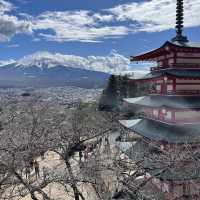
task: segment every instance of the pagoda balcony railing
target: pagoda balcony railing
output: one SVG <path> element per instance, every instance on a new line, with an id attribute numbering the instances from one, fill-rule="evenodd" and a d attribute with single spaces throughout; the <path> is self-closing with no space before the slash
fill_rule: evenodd
<path id="1" fill-rule="evenodd" d="M 162 120 L 158 118 L 160 117 L 153 116 L 155 115 L 144 113 L 146 114 L 142 113 L 141 115 L 141 113 L 136 116 L 139 118 L 144 118 L 158 121 L 162 121 L 168 123 L 176 123 L 171 121 L 173 120 L 167 119 L 162 119 Z"/>
<path id="2" fill-rule="evenodd" d="M 160 67 L 162 66 L 158 66 L 156 67 L 152 67 L 151 66 L 150 71 L 156 71 L 166 69 L 171 67 L 169 66 L 167 66 L 163 67 L 165 66 Z"/>
<path id="3" fill-rule="evenodd" d="M 172 64 L 174 65 L 170 67 L 174 67 L 175 69 L 175 67 L 186 68 L 200 68 L 200 64 L 192 63 L 175 63 L 177 64 Z"/>
<path id="4" fill-rule="evenodd" d="M 183 90 L 169 91 L 163 92 L 165 91 L 150 90 L 149 89 L 149 94 L 162 95 L 200 95 L 200 90 Z"/>
<path id="5" fill-rule="evenodd" d="M 170 124 L 192 124 L 190 123 L 199 124 L 200 122 L 200 117 L 192 117 L 192 116 L 189 118 L 178 119 L 174 119 L 174 120 L 170 118 L 166 118 L 166 117 L 161 119 L 159 116 L 154 116 L 154 115 L 150 113 L 146 113 L 142 112 L 143 113 L 138 113 L 137 116 L 139 118 L 149 119 L 157 121 L 164 122 Z"/>
<path id="6" fill-rule="evenodd" d="M 185 65 L 178 64 L 174 65 L 170 65 L 166 66 L 168 65 L 163 66 L 159 66 L 151 67 L 150 70 L 151 72 L 155 71 L 164 70 L 162 69 L 177 68 L 192 69 L 199 69 L 200 67 L 200 65 Z"/>
<path id="7" fill-rule="evenodd" d="M 192 69 L 199 69 L 200 67 L 200 65 L 190 64 L 173 64 L 175 65 L 166 66 L 168 65 L 162 66 L 151 67 L 150 70 L 150 71 L 154 72 L 152 71 L 157 71 L 170 68 L 177 68 Z"/>

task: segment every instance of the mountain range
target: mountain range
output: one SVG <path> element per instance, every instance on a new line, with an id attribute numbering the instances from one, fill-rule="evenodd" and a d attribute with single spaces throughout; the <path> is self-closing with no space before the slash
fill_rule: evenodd
<path id="1" fill-rule="evenodd" d="M 0 60 L 0 87 L 41 87 L 64 86 L 74 86 L 86 88 L 97 88 L 104 87 L 111 73 L 112 74 L 132 74 L 136 77 L 143 76 L 152 65 L 152 63 L 130 63 L 129 59 L 121 55 L 114 51 L 106 56 L 91 56 L 83 57 L 75 55 L 68 55 L 59 53 L 41 52 L 37 52 L 26 56 L 18 60 L 11 59 L 6 61 Z"/>
<path id="2" fill-rule="evenodd" d="M 40 67 L 34 65 L 27 67 L 22 66 L 14 64 L 4 66 L 0 68 L 0 87 L 42 87 L 65 86 L 74 86 L 86 88 L 97 88 L 105 86 L 106 81 L 109 77 L 109 74 L 102 72 L 93 71 L 79 68 L 68 67 L 60 65 L 55 66 L 50 68 L 46 66 Z"/>
<path id="3" fill-rule="evenodd" d="M 42 87 L 65 86 L 74 86 L 86 88 L 97 88 L 104 87 L 110 75 L 109 73 L 102 72 L 93 70 L 90 66 L 86 67 L 79 62 L 67 62 L 62 59 L 58 59 L 58 55 L 57 57 L 47 53 L 39 53 L 26 57 L 18 61 L 11 60 L 10 64 L 0 66 L 0 87 Z"/>

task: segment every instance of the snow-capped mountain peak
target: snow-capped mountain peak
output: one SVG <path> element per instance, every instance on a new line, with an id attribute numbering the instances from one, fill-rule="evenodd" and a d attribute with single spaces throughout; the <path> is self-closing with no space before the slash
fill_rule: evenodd
<path id="1" fill-rule="evenodd" d="M 64 54 L 58 53 L 53 53 L 45 51 L 40 51 L 24 57 L 16 61 L 17 62 L 12 65 L 18 68 L 22 68 L 26 69 L 32 67 L 41 69 L 39 70 L 50 69 L 57 67 L 70 68 L 75 68 L 94 71 L 110 73 L 111 74 L 115 74 L 128 73 L 131 71 L 136 74 L 139 72 L 140 73 L 144 71 L 148 71 L 148 69 L 153 65 L 146 63 L 142 64 L 142 63 L 138 64 L 130 63 L 129 59 L 120 54 L 115 51 L 113 51 L 109 54 L 106 56 L 96 56 L 92 55 L 92 56 L 83 57 L 75 55 Z M 10 61 L 10 63 L 14 62 L 15 61 Z"/>
<path id="2" fill-rule="evenodd" d="M 43 68 L 51 68 L 60 65 L 65 66 L 66 64 L 66 60 L 65 60 L 63 55 L 61 54 L 53 54 L 45 51 L 43 52 L 37 52 L 33 54 L 26 56 L 21 59 L 17 61 L 17 66 L 21 66 L 25 67 L 36 66 L 42 69 Z"/>
<path id="3" fill-rule="evenodd" d="M 42 51 L 44 52 L 38 52 L 24 57 L 15 62 L 14 60 L 10 60 L 8 65 L 2 66 L 0 68 L 0 83 L 2 82 L 4 86 L 10 85 L 19 86 L 34 86 L 38 87 L 45 86 L 53 86 L 70 85 L 90 87 L 97 87 L 104 86 L 107 80 L 110 75 L 107 73 L 116 74 L 130 72 L 132 67 L 130 63 L 129 59 L 113 51 L 109 55 L 105 56 L 90 56 L 84 57 L 73 55 L 66 55 L 59 53 L 53 53 Z M 135 70 L 137 69 L 137 71 L 140 67 L 144 68 L 145 67 L 139 64 L 139 66 L 134 66 Z M 135 76 L 136 71 L 134 73 Z"/>
<path id="4" fill-rule="evenodd" d="M 0 67 L 0 86 L 7 87 L 41 87 L 67 86 L 66 85 L 90 88 L 95 87 L 104 87 L 105 84 L 109 76 L 109 74 L 101 72 L 98 72 L 92 69 L 87 69 L 88 63 L 86 58 L 76 56 L 68 55 L 64 55 L 57 53 L 53 54 L 48 52 L 38 52 L 31 55 L 26 56 L 16 62 Z"/>
<path id="5" fill-rule="evenodd" d="M 16 61 L 14 59 L 11 59 L 7 60 L 0 60 L 0 67 L 2 67 L 10 64 L 14 64 Z"/>
<path id="6" fill-rule="evenodd" d="M 73 55 L 66 55 L 59 53 L 52 53 L 44 51 L 42 52 L 37 52 L 33 54 L 26 56 L 21 59 L 17 61 L 17 67 L 21 67 L 26 68 L 32 66 L 36 66 L 42 69 L 47 68 L 52 68 L 58 66 L 68 67 L 75 68 L 97 71 L 109 73 L 113 73 L 115 74 L 121 72 L 119 71 L 124 71 L 129 70 L 129 59 L 115 52 L 113 52 L 106 56 L 92 56 L 84 57 Z"/>

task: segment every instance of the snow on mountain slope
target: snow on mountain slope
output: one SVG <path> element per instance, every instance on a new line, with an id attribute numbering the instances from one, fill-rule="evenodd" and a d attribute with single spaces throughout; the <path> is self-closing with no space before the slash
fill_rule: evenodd
<path id="1" fill-rule="evenodd" d="M 113 51 L 109 55 L 105 56 L 92 56 L 84 57 L 73 55 L 66 55 L 58 53 L 42 52 L 38 52 L 24 57 L 16 61 L 12 60 L 0 62 L 0 87 L 5 86 L 35 86 L 39 87 L 48 86 L 63 86 L 68 85 L 72 86 L 89 87 L 104 87 L 111 73 L 112 74 L 123 74 L 127 72 L 134 72 L 134 78 L 138 72 L 142 73 L 146 70 L 145 65 L 141 64 L 138 65 L 134 64 L 131 65 L 129 59 Z M 134 67 L 134 70 L 130 69 Z"/>
<path id="2" fill-rule="evenodd" d="M 113 52 L 107 56 L 94 56 L 82 57 L 74 55 L 66 55 L 58 53 L 41 52 L 37 52 L 33 54 L 26 56 L 23 58 L 17 61 L 17 66 L 28 67 L 32 66 L 36 66 L 42 69 L 45 68 L 51 68 L 60 65 L 67 67 L 77 68 L 95 71 L 99 71 L 109 73 L 117 73 L 121 71 L 125 71 L 128 70 L 129 60 L 129 59 L 121 55 L 114 52 Z"/>

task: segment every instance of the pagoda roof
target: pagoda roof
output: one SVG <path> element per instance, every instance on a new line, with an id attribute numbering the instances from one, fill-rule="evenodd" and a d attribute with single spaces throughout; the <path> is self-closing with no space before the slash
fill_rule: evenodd
<path id="1" fill-rule="evenodd" d="M 185 125 L 173 125 L 160 122 L 149 119 L 142 119 L 138 120 L 137 118 L 137 123 L 131 127 L 125 127 L 132 131 L 145 138 L 156 141 L 161 141 L 159 142 L 165 141 L 165 142 L 177 144 L 177 143 L 181 144 L 188 143 L 195 143 L 200 141 L 200 126 L 199 124 Z"/>
<path id="2" fill-rule="evenodd" d="M 167 75 L 172 76 L 184 78 L 200 78 L 200 70 L 198 69 L 179 69 L 172 68 L 168 69 L 157 71 L 152 72 L 147 74 L 140 78 L 136 79 L 133 80 L 145 80 L 157 78 Z"/>
<path id="3" fill-rule="evenodd" d="M 190 42 L 178 42 L 180 41 L 170 42 L 170 41 L 168 42 L 174 45 L 182 47 L 195 48 L 200 48 L 200 43 Z"/>
<path id="4" fill-rule="evenodd" d="M 142 164 L 142 165 L 146 170 L 148 173 L 155 177 L 165 181 L 173 181 L 171 180 L 178 181 L 182 181 L 195 179 L 200 178 L 200 167 L 196 167 L 193 163 L 189 163 L 185 164 L 183 163 L 179 165 L 168 165 L 164 162 L 159 162 L 159 158 L 158 161 L 156 158 L 160 156 L 162 157 L 162 151 L 157 148 L 156 147 L 147 145 L 144 141 L 139 141 L 134 145 L 133 145 L 125 152 L 128 157 L 136 162 L 144 160 Z M 198 160 L 198 155 L 193 154 L 195 160 L 196 157 Z M 149 158 L 146 156 L 151 152 Z"/>
<path id="5" fill-rule="evenodd" d="M 154 169 L 150 170 L 151 175 L 155 176 L 160 179 L 168 181 L 167 180 L 181 181 L 190 180 L 199 179 L 200 177 L 200 167 L 195 167 L 191 165 L 190 166 L 186 165 L 185 166 L 177 167 L 169 167 L 165 169 Z"/>
<path id="6" fill-rule="evenodd" d="M 164 107 L 180 109 L 196 109 L 200 108 L 200 96 L 167 96 L 153 95 L 151 96 L 146 96 L 134 98 L 130 98 L 124 99 L 124 101 L 130 104 L 143 106 L 159 108 L 157 107 Z"/>
<path id="7" fill-rule="evenodd" d="M 173 42 L 171 41 L 167 41 L 159 48 L 146 52 L 142 53 L 142 54 L 135 56 L 131 56 L 130 59 L 132 61 L 154 61 L 154 58 L 158 57 L 162 55 L 165 55 L 170 53 L 170 49 L 175 49 L 179 48 L 179 49 L 187 51 L 194 50 L 198 50 L 199 53 L 200 51 L 200 43 L 186 42 L 181 42 L 177 41 Z"/>

